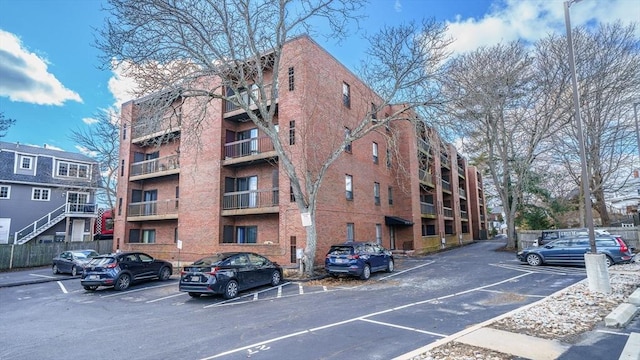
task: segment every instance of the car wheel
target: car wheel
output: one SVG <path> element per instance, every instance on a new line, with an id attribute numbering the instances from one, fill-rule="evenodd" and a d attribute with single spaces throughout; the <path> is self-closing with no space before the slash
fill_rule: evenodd
<path id="1" fill-rule="evenodd" d="M 160 269 L 159 276 L 159 280 L 164 281 L 168 280 L 170 278 L 171 274 L 171 271 L 168 266 L 167 268 L 166 266 Z"/>
<path id="2" fill-rule="evenodd" d="M 117 279 L 114 286 L 114 289 L 120 291 L 125 290 L 130 286 L 131 278 L 128 274 L 121 274 Z"/>
<path id="3" fill-rule="evenodd" d="M 535 254 L 531 253 L 533 254 L 528 254 L 526 258 L 527 263 L 532 266 L 538 266 L 542 264 L 542 260 L 540 256 L 537 254 Z"/>
<path id="4" fill-rule="evenodd" d="M 337 279 L 339 276 L 339 274 L 335 273 L 330 273 L 330 276 L 335 279 Z"/>
<path id="5" fill-rule="evenodd" d="M 92 285 L 90 286 L 83 286 L 85 290 L 90 291 L 94 291 L 99 287 L 96 285 Z"/>
<path id="6" fill-rule="evenodd" d="M 199 298 L 201 295 L 200 293 L 190 292 L 187 294 L 191 297 L 195 298 Z"/>
<path id="7" fill-rule="evenodd" d="M 56 264 L 54 264 L 52 268 L 53 275 L 54 274 L 59 274 L 60 272 Z"/>
<path id="8" fill-rule="evenodd" d="M 393 259 L 389 259 L 389 262 L 387 266 L 386 272 L 393 272 L 394 270 L 394 263 Z"/>
<path id="9" fill-rule="evenodd" d="M 281 279 L 280 271 L 276 270 L 272 273 L 271 280 L 271 284 L 272 286 L 276 286 L 280 283 Z"/>
<path id="10" fill-rule="evenodd" d="M 614 263 L 612 258 L 611 258 L 607 255 L 605 255 L 605 263 L 607 267 L 609 267 L 613 265 Z"/>
<path id="11" fill-rule="evenodd" d="M 368 280 L 370 278 L 371 274 L 371 270 L 369 265 L 367 264 L 365 264 L 363 270 L 362 275 L 361 273 L 360 279 L 364 280 Z"/>
<path id="12" fill-rule="evenodd" d="M 237 296 L 238 292 L 238 283 L 234 280 L 230 280 L 225 287 L 224 291 L 223 296 L 226 299 L 231 299 Z"/>
<path id="13" fill-rule="evenodd" d="M 73 276 L 77 276 L 77 268 L 76 266 L 72 266 L 71 271 L 71 275 Z"/>

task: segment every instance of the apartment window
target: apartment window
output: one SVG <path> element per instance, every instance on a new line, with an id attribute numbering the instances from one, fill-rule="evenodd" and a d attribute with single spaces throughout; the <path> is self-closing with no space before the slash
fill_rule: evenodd
<path id="1" fill-rule="evenodd" d="M 257 243 L 257 226 L 240 226 L 236 227 L 228 225 L 223 226 L 223 237 L 222 242 L 225 243 L 239 243 L 237 244 L 253 243 L 253 244 Z"/>
<path id="2" fill-rule="evenodd" d="M 380 185 L 378 182 L 374 182 L 374 201 L 375 205 L 380 205 Z"/>
<path id="3" fill-rule="evenodd" d="M 296 263 L 297 261 L 297 241 L 296 236 L 290 236 L 290 262 L 292 263 Z"/>
<path id="4" fill-rule="evenodd" d="M 156 241 L 156 230 L 154 229 L 146 229 L 142 231 L 142 243 L 155 243 Z"/>
<path id="5" fill-rule="evenodd" d="M 42 188 L 33 188 L 32 191 L 32 200 L 43 201 L 49 201 L 50 199 L 50 189 Z"/>
<path id="6" fill-rule="evenodd" d="M 391 166 L 391 152 L 388 148 L 386 151 L 386 164 L 387 168 L 390 168 Z"/>
<path id="7" fill-rule="evenodd" d="M 125 160 L 123 159 L 122 158 L 121 163 L 120 176 L 124 176 L 125 166 Z"/>
<path id="8" fill-rule="evenodd" d="M 120 216 L 122 211 L 123 198 L 122 200 L 121 196 L 118 200 L 118 216 Z"/>
<path id="9" fill-rule="evenodd" d="M 0 186 L 0 199 L 10 199 L 10 192 L 11 188 L 10 186 L 6 186 L 2 185 L 4 186 Z"/>
<path id="10" fill-rule="evenodd" d="M 84 178 L 89 178 L 89 166 L 85 164 L 80 164 L 60 161 L 58 162 L 57 175 L 61 177 Z"/>
<path id="11" fill-rule="evenodd" d="M 130 229 L 129 234 L 129 243 L 139 243 L 140 241 L 140 229 Z"/>
<path id="12" fill-rule="evenodd" d="M 289 124 L 289 145 L 294 145 L 295 143 L 295 121 L 290 121 Z"/>
<path id="13" fill-rule="evenodd" d="M 346 175 L 345 177 L 345 181 L 346 199 L 349 200 L 353 200 L 353 187 L 352 180 L 353 180 L 351 175 Z"/>
<path id="14" fill-rule="evenodd" d="M 377 117 L 376 107 L 374 103 L 371 103 L 371 119 L 376 121 Z"/>
<path id="15" fill-rule="evenodd" d="M 375 142 L 373 142 L 372 145 L 372 150 L 373 162 L 374 164 L 378 164 L 378 144 Z"/>
<path id="16" fill-rule="evenodd" d="M 21 156 L 20 167 L 20 169 L 31 170 L 33 165 L 33 157 L 29 156 Z"/>
<path id="17" fill-rule="evenodd" d="M 177 243 L 178 241 L 178 227 L 175 227 L 174 230 L 174 243 Z"/>
<path id="18" fill-rule="evenodd" d="M 127 135 L 127 125 L 125 122 L 123 125 L 122 135 L 123 134 L 122 136 L 123 140 L 126 139 Z"/>
<path id="19" fill-rule="evenodd" d="M 388 203 L 389 205 L 393 205 L 393 189 L 390 185 L 388 188 Z"/>
<path id="20" fill-rule="evenodd" d="M 352 143 L 351 141 L 347 141 L 347 142 L 345 145 L 345 152 L 351 153 L 352 151 Z M 345 140 L 349 139 L 351 135 L 351 131 L 349 128 L 345 127 L 344 134 L 345 132 Z"/>
<path id="21" fill-rule="evenodd" d="M 343 99 L 343 105 L 347 107 L 348 108 L 350 108 L 350 88 L 349 84 L 345 83 L 344 82 L 342 87 Z"/>
<path id="22" fill-rule="evenodd" d="M 296 201 L 295 196 L 293 189 L 292 185 L 291 187 L 290 185 L 290 202 L 294 202 Z"/>
<path id="23" fill-rule="evenodd" d="M 377 244 L 381 245 L 382 243 L 382 225 L 380 224 L 375 224 L 376 230 L 375 228 L 376 236 L 375 234 L 376 242 Z"/>
<path id="24" fill-rule="evenodd" d="M 288 87 L 289 91 L 294 91 L 295 85 L 294 71 L 294 67 L 289 67 L 288 72 Z"/>
<path id="25" fill-rule="evenodd" d="M 355 232 L 355 228 L 354 223 L 347 223 L 346 232 L 346 241 L 349 242 L 353 242 L 355 238 L 354 234 Z"/>

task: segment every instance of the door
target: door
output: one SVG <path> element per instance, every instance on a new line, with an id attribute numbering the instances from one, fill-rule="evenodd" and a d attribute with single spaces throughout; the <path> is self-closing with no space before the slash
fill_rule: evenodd
<path id="1" fill-rule="evenodd" d="M 151 190 L 147 191 L 144 191 L 143 196 L 143 200 L 145 204 L 144 207 L 144 215 L 156 215 L 157 213 L 157 190 Z"/>
<path id="2" fill-rule="evenodd" d="M 394 250 L 396 249 L 395 245 L 396 231 L 395 226 L 389 226 L 390 240 L 390 250 Z"/>
<path id="3" fill-rule="evenodd" d="M 85 220 L 83 219 L 74 219 L 72 222 L 72 226 L 71 241 L 74 242 L 82 242 L 84 237 L 84 230 Z"/>
<path id="4" fill-rule="evenodd" d="M 11 218 L 0 218 L 0 244 L 8 244 L 9 236 L 9 231 L 11 222 Z"/>

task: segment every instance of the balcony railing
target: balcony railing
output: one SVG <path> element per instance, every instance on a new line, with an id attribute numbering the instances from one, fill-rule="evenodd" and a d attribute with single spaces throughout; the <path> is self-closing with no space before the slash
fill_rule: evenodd
<path id="1" fill-rule="evenodd" d="M 453 216 L 453 210 L 452 208 L 444 207 L 443 208 L 444 217 L 447 217 L 452 218 Z"/>
<path id="2" fill-rule="evenodd" d="M 242 140 L 241 140 L 225 144 L 225 158 L 230 158 L 230 159 L 249 156 L 274 151 L 274 147 L 270 138 L 266 136 Z"/>
<path id="3" fill-rule="evenodd" d="M 128 217 L 144 217 L 167 218 L 174 218 L 178 215 L 179 203 L 178 199 L 171 199 L 169 200 L 140 202 L 134 203 L 130 203 L 128 207 Z"/>
<path id="4" fill-rule="evenodd" d="M 249 191 L 242 191 L 225 193 L 223 197 L 223 210 L 227 210 L 248 209 L 255 208 L 257 209 L 278 206 L 279 200 L 278 201 L 279 193 L 278 187 L 272 189 Z"/>
<path id="5" fill-rule="evenodd" d="M 421 201 L 420 206 L 421 214 L 430 215 L 436 215 L 436 212 L 435 205 L 433 204 L 422 202 Z"/>
<path id="6" fill-rule="evenodd" d="M 469 216 L 468 217 L 468 212 L 463 210 L 459 213 L 461 214 L 461 218 L 467 220 L 468 220 Z"/>
<path id="7" fill-rule="evenodd" d="M 430 154 L 430 144 L 424 140 L 422 139 L 418 139 L 418 145 L 419 149 L 428 154 L 429 152 Z"/>
<path id="8" fill-rule="evenodd" d="M 142 177 L 146 178 L 153 177 L 148 175 L 162 175 L 166 172 L 176 173 L 179 168 L 179 159 L 177 154 L 159 158 L 133 163 L 131 166 L 130 177 Z"/>
<path id="9" fill-rule="evenodd" d="M 445 190 L 451 192 L 452 188 L 450 183 L 447 181 L 443 179 L 442 182 L 442 186 L 443 190 Z"/>
<path id="10" fill-rule="evenodd" d="M 459 190 L 459 196 L 463 198 L 466 198 L 466 190 L 462 188 L 457 189 Z"/>
<path id="11" fill-rule="evenodd" d="M 465 176 L 465 172 L 463 168 L 464 167 L 458 166 L 458 172 L 461 177 L 464 177 Z"/>
<path id="12" fill-rule="evenodd" d="M 434 175 L 424 170 L 419 170 L 420 181 L 421 181 L 430 185 L 434 186 L 435 182 L 435 180 Z"/>
<path id="13" fill-rule="evenodd" d="M 271 100 L 271 92 L 272 84 L 264 85 L 264 92 L 265 90 L 266 99 L 261 98 L 259 89 L 257 88 L 252 89 L 251 92 L 254 98 L 259 102 L 263 100 L 267 100 L 267 102 Z M 254 108 L 256 105 L 249 95 L 249 91 L 246 90 L 239 93 L 238 96 L 242 98 L 244 103 L 249 104 L 251 108 Z M 232 112 L 242 108 L 230 101 L 225 101 L 225 113 Z M 275 98 L 277 101 L 277 88 L 276 90 Z"/>

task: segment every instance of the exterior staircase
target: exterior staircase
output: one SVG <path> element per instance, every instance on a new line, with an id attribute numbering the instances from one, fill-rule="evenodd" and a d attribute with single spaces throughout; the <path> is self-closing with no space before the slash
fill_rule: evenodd
<path id="1" fill-rule="evenodd" d="M 48 229 L 62 221 L 67 215 L 67 208 L 68 204 L 64 204 L 56 209 L 24 228 L 14 234 L 14 244 L 21 245 L 26 243 Z"/>

